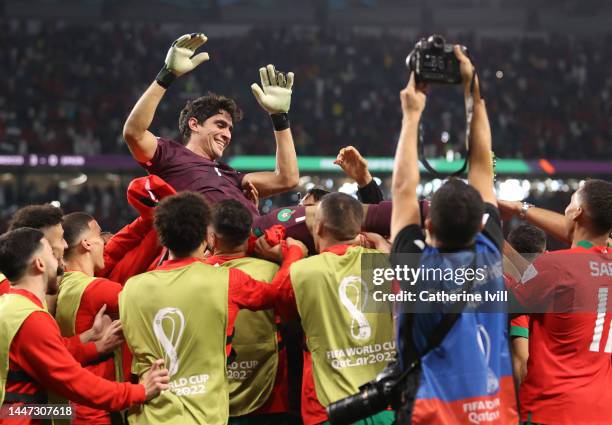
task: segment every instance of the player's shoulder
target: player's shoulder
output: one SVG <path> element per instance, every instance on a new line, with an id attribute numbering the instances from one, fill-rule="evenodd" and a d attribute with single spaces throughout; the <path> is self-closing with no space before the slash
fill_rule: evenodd
<path id="1" fill-rule="evenodd" d="M 96 277 L 89 285 L 88 287 L 104 288 L 106 290 L 118 289 L 119 291 L 122 287 L 123 286 L 119 283 L 106 278 L 98 277 Z"/>

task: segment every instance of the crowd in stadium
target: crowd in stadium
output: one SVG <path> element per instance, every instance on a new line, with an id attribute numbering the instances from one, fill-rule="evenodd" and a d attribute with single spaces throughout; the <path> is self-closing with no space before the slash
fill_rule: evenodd
<path id="1" fill-rule="evenodd" d="M 237 142 L 228 153 L 269 154 L 273 151 L 265 123 L 248 90 L 263 59 L 299 74 L 296 90 L 301 100 L 292 105 L 297 120 L 292 124 L 298 154 L 333 155 L 343 146 L 354 145 L 366 156 L 392 155 L 398 129 L 391 124 L 399 121 L 401 113 L 393 101 L 406 75 L 404 60 L 415 41 L 384 33 L 379 36 L 356 33 L 348 29 L 312 30 L 262 27 L 240 35 L 211 38 L 208 49 L 214 59 L 205 71 L 188 77 L 169 96 L 154 126 L 159 135 L 176 136 L 176 115 L 188 99 L 209 89 L 233 97 L 244 112 L 244 120 L 236 126 Z M 157 25 L 106 23 L 83 26 L 59 22 L 0 21 L 2 55 L 0 64 L 11 71 L 0 83 L 0 149 L 7 153 L 71 153 L 75 154 L 126 153 L 121 137 L 121 126 L 144 82 L 143 77 L 156 75 L 158 64 L 155 53 L 174 39 L 172 33 L 161 31 Z M 612 130 L 610 57 L 602 53 L 611 40 L 607 37 L 576 39 L 566 35 L 516 38 L 476 38 L 467 35 L 454 37 L 455 41 L 472 47 L 492 116 L 491 124 L 496 137 L 496 155 L 509 158 L 564 158 L 569 159 L 612 158 L 609 140 Z M 442 156 L 448 148 L 461 151 L 465 124 L 460 94 L 442 89 L 433 94 L 424 127 L 429 156 Z M 440 142 L 443 132 L 448 133 L 446 146 Z"/>
<path id="2" fill-rule="evenodd" d="M 547 154 L 551 143 L 587 136 L 595 142 L 584 147 L 582 155 L 602 155 L 610 148 L 596 142 L 610 136 L 604 102 L 593 96 L 581 75 L 588 71 L 579 55 L 566 65 L 548 63 L 535 56 L 506 64 L 513 97 L 522 90 L 535 103 L 521 107 L 494 88 L 485 54 L 474 65 L 458 46 L 453 46 L 464 96 L 473 100 L 467 181 L 450 177 L 428 200 L 419 200 L 418 132 L 421 119 L 439 131 L 445 123 L 430 117 L 431 85 L 401 71 L 403 47 L 384 37 L 385 49 L 371 56 L 359 53 L 374 40 L 360 39 L 352 53 L 342 33 L 301 40 L 289 32 L 259 38 L 246 52 L 235 39 L 210 46 L 204 33 L 185 34 L 174 41 L 162 63 L 163 40 L 156 40 L 157 49 L 144 48 L 143 40 L 155 39 L 155 31 L 144 28 L 127 44 L 109 27 L 106 31 L 62 32 L 60 46 L 70 43 L 84 48 L 55 70 L 28 47 L 11 51 L 11 60 L 38 71 L 9 78 L 9 89 L 21 77 L 62 95 L 66 104 L 43 113 L 46 103 L 31 97 L 19 112 L 49 118 L 26 127 L 34 147 L 37 133 L 57 124 L 52 152 L 64 145 L 64 130 L 74 123 L 77 135 L 92 127 L 92 137 L 119 139 L 149 175 L 130 182 L 126 199 L 140 216 L 114 234 L 104 234 L 94 210 L 66 214 L 51 204 L 25 206 L 12 214 L 9 229 L 0 238 L 0 423 L 40 423 L 23 406 L 70 400 L 75 424 L 159 424 L 306 424 L 337 423 L 384 424 L 604 424 L 612 417 L 612 327 L 608 293 L 612 288 L 612 259 L 609 251 L 612 226 L 612 183 L 592 178 L 573 193 L 563 215 L 527 203 L 498 200 L 494 188 L 493 151 L 509 137 L 516 145 L 534 148 L 533 155 Z M 299 202 L 260 215 L 257 200 L 292 190 L 299 182 L 298 155 L 319 152 L 337 156 L 337 163 L 359 186 L 359 200 L 344 193 L 313 190 Z M 363 265 L 371 254 L 391 254 L 380 267 L 386 270 L 460 269 L 468 282 L 458 291 L 458 281 L 440 277 L 410 280 L 385 277 L 388 298 L 396 298 L 396 311 L 365 308 L 370 292 Z M 536 92 L 547 88 L 546 72 L 562 66 L 573 68 L 562 90 L 584 91 L 584 107 L 577 111 L 558 99 L 558 118 L 539 102 L 550 100 Z M 275 140 L 276 170 L 240 173 L 219 160 L 226 149 L 271 149 Z M 390 199 L 385 199 L 362 158 L 377 153 L 382 136 L 395 156 Z M 414 304 L 428 313 L 411 310 L 398 299 L 435 291 L 454 302 Z M 492 49 L 486 40 L 472 50 L 489 53 L 500 63 L 514 59 L 514 44 Z M 94 66 L 84 47 L 99 42 L 107 66 Z M 180 134 L 174 140 L 154 135 L 151 129 L 177 124 Z M 321 126 L 292 122 L 290 117 L 304 107 Z M 572 248 L 545 253 L 545 232 Z M 461 301 L 471 292 L 499 296 L 494 303 Z M 503 227 L 514 216 L 530 224 L 515 229 L 505 242 Z M 280 70 L 269 64 L 255 71 L 244 65 L 264 57 L 267 63 L 295 63 Z M 589 129 L 572 125 L 572 115 L 591 111 Z M 52 34 L 37 38 L 39 48 L 56 50 L 62 56 Z M 359 141 L 320 144 L 315 141 L 339 136 L 360 137 Z M 241 113 L 233 97 L 242 105 L 252 121 L 238 123 Z M 222 95 L 200 95 L 205 81 Z M 370 114 L 365 99 L 386 105 Z M 252 94 L 233 94 L 241 80 Z M 469 270 L 487 270 L 483 278 L 467 277 Z M 66 77 L 82 80 L 86 89 L 66 83 Z M 305 126 L 313 141 L 300 146 Z M 367 120 L 367 130 L 353 129 L 353 123 Z M 237 129 L 246 124 L 252 141 Z M 338 117 L 332 130 L 324 118 Z M 269 58 L 266 42 L 276 46 Z M 196 72 L 212 80 L 196 80 Z"/>

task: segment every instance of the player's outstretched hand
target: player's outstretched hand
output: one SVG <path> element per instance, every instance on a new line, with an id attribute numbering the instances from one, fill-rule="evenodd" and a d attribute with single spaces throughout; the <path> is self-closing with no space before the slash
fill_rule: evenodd
<path id="1" fill-rule="evenodd" d="M 195 33 L 191 34 L 186 34 L 174 41 L 167 54 L 165 61 L 165 66 L 168 71 L 178 77 L 192 70 L 199 65 L 209 59 L 209 54 L 206 52 L 201 53 L 194 56 L 196 50 L 203 45 L 207 41 L 207 37 L 202 33 Z"/>
<path id="2" fill-rule="evenodd" d="M 259 69 L 261 83 L 261 87 L 255 83 L 251 85 L 252 92 L 260 106 L 270 114 L 285 113 L 289 111 L 290 107 L 294 75 L 293 71 L 286 74 L 276 71 L 274 65 L 271 64 Z"/>
<path id="3" fill-rule="evenodd" d="M 158 395 L 163 391 L 169 389 L 169 372 L 164 366 L 164 362 L 161 358 L 154 362 L 152 366 L 143 376 L 141 383 L 145 388 L 146 401 L 149 401 Z"/>

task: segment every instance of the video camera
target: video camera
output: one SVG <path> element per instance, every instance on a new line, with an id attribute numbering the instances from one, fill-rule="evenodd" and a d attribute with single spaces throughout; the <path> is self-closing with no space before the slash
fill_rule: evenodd
<path id="1" fill-rule="evenodd" d="M 410 72 L 414 72 L 416 82 L 429 83 L 460 84 L 462 80 L 460 72 L 460 64 L 454 52 L 454 45 L 446 43 L 445 39 L 440 35 L 431 35 L 427 39 L 423 38 L 416 43 L 414 49 L 406 58 L 406 64 Z M 467 49 L 461 45 L 462 50 L 466 53 Z"/>

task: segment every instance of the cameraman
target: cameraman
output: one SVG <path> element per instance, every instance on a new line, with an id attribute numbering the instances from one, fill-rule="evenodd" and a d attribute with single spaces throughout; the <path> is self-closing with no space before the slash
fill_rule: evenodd
<path id="1" fill-rule="evenodd" d="M 490 424 L 518 423 L 507 334 L 507 317 L 506 313 L 476 314 L 460 313 L 447 329 L 448 333 L 440 332 L 441 325 L 446 319 L 444 314 L 400 314 L 397 321 L 398 355 L 403 372 L 407 371 L 416 359 L 421 360 L 403 385 L 401 401 L 396 411 L 398 424 L 452 424 L 486 422 Z M 478 79 L 474 78 L 474 69 L 469 59 L 455 45 L 455 54 L 459 61 L 467 107 L 473 83 L 473 114 L 469 155 L 468 185 L 458 179 L 450 179 L 433 195 L 428 218 L 425 225 L 431 236 L 431 246 L 427 246 L 420 224 L 420 217 L 416 191 L 419 180 L 417 145 L 418 124 L 426 102 L 426 85 L 416 84 L 414 73 L 400 95 L 403 114 L 402 126 L 395 158 L 392 186 L 393 208 L 391 230 L 394 254 L 419 254 L 417 263 L 428 265 L 445 253 L 447 259 L 453 256 L 462 257 L 464 262 L 454 266 L 466 268 L 476 256 L 491 264 L 500 263 L 503 238 L 493 183 L 491 136 L 485 105 L 480 95 Z M 434 333 L 438 333 L 441 339 L 434 344 Z M 495 283 L 503 289 L 501 276 Z M 433 344 L 436 349 L 425 352 Z"/>

